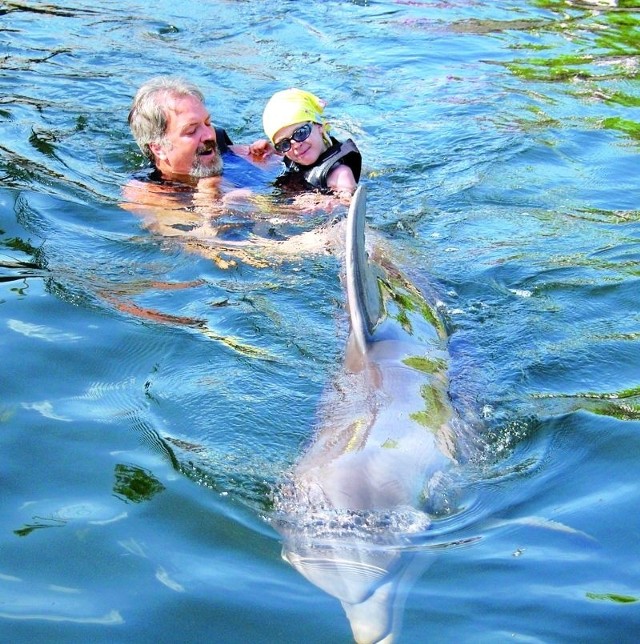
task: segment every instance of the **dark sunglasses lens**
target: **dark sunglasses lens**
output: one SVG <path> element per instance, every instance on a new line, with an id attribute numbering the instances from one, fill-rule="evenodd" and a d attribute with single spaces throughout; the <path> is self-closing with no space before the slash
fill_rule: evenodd
<path id="1" fill-rule="evenodd" d="M 307 123 L 296 130 L 292 133 L 292 137 L 294 141 L 298 142 L 302 142 L 306 140 L 309 136 L 311 132 L 311 124 Z"/>
<path id="2" fill-rule="evenodd" d="M 274 144 L 274 147 L 277 152 L 284 153 L 290 150 L 292 140 L 296 142 L 303 142 L 310 136 L 312 129 L 312 123 L 306 123 L 306 124 L 295 130 L 292 134 L 291 138 L 285 138 Z"/>

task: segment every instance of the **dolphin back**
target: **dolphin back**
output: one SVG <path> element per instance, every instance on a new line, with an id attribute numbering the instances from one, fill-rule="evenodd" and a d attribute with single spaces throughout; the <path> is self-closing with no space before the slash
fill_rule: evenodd
<path id="1" fill-rule="evenodd" d="M 365 245 L 366 191 L 361 185 L 352 198 L 346 224 L 345 251 L 345 286 L 350 327 L 344 363 L 318 412 L 318 431 L 276 493 L 274 525 L 283 536 L 283 557 L 314 585 L 340 600 L 349 620 L 354 638 L 359 644 L 390 643 L 399 633 L 405 596 L 410 585 L 429 562 L 429 557 L 413 548 L 416 540 L 430 528 L 429 508 L 435 507 L 456 453 L 450 426 L 453 414 L 447 395 L 447 355 L 441 326 L 433 308 L 374 244 L 371 262 Z"/>
<path id="2" fill-rule="evenodd" d="M 346 293 L 353 340 L 359 352 L 364 354 L 368 343 L 372 340 L 374 331 L 381 317 L 383 310 L 382 298 L 376 277 L 369 262 L 365 246 L 366 190 L 361 184 L 357 189 L 352 199 L 348 214 L 345 246 L 346 282 Z"/>

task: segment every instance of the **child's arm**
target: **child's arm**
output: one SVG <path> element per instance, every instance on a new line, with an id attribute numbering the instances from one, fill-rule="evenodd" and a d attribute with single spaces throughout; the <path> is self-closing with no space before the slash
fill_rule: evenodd
<path id="1" fill-rule="evenodd" d="M 331 172 L 327 178 L 327 186 L 341 199 L 345 198 L 350 199 L 357 187 L 357 183 L 350 167 L 344 164 L 340 164 L 334 169 Z"/>
<path id="2" fill-rule="evenodd" d="M 274 148 L 270 142 L 266 139 L 259 139 L 249 145 L 249 152 L 252 156 L 257 157 L 267 157 L 271 155 L 275 152 Z"/>
<path id="3" fill-rule="evenodd" d="M 256 165 L 264 167 L 276 166 L 280 167 L 281 156 L 274 153 L 275 151 L 273 147 L 269 141 L 265 139 L 259 139 L 249 145 L 237 144 L 230 145 L 230 149 L 236 154 L 243 157 L 250 162 Z"/>

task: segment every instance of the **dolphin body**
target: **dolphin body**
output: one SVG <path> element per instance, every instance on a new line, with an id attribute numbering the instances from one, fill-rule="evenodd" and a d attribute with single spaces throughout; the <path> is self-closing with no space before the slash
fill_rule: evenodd
<path id="1" fill-rule="evenodd" d="M 431 507 L 446 486 L 447 474 L 455 462 L 454 413 L 448 399 L 447 360 L 444 328 L 421 295 L 380 264 L 370 262 L 365 249 L 365 190 L 362 185 L 355 193 L 348 213 L 345 256 L 347 306 L 351 322 L 344 366 L 320 415 L 319 429 L 313 442 L 276 493 L 274 525 L 283 537 L 283 558 L 315 585 L 341 601 L 357 643 L 393 642 L 399 632 L 407 588 L 428 564 L 411 542 L 428 528 L 431 520 L 425 509 Z"/>

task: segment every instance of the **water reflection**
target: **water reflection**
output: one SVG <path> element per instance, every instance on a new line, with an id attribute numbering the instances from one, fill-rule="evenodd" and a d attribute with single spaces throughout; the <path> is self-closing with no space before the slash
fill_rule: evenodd
<path id="1" fill-rule="evenodd" d="M 151 473 L 138 467 L 121 464 L 115 466 L 115 475 L 116 481 L 114 485 L 114 494 L 117 496 L 133 503 L 138 503 L 149 500 L 158 493 L 162 492 L 166 488 Z"/>

